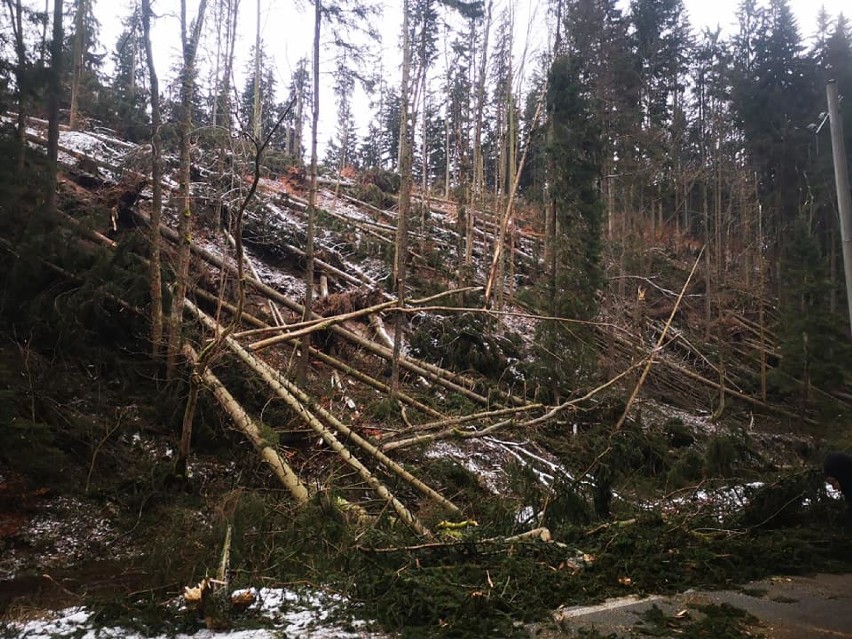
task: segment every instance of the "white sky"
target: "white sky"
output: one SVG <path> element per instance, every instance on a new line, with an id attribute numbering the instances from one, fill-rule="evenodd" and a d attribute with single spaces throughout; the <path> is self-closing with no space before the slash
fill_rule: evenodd
<path id="1" fill-rule="evenodd" d="M 280 95 L 286 91 L 293 69 L 302 56 L 310 58 L 313 30 L 310 0 L 261 0 L 261 35 L 275 64 Z M 158 72 L 162 81 L 168 80 L 180 51 L 178 12 L 180 5 L 178 0 L 153 0 L 154 10 L 160 17 L 152 26 Z M 516 14 L 516 50 L 519 58 L 523 51 L 523 43 L 528 40 L 531 52 L 545 46 L 547 37 L 543 14 L 546 4 L 543 0 L 495 0 L 495 21 L 505 7 L 512 7 Z M 401 26 L 400 8 L 403 0 L 382 0 L 383 9 L 379 28 L 383 41 L 383 73 L 390 83 L 399 84 L 399 37 Z M 728 33 L 735 28 L 738 0 L 684 0 L 694 31 L 719 25 Z M 848 0 L 791 0 L 790 4 L 797 17 L 801 34 L 808 42 L 815 31 L 817 14 L 822 4 L 833 18 L 843 10 L 852 19 L 852 3 Z M 121 18 L 128 13 L 129 0 L 95 0 L 95 13 L 101 23 L 101 44 L 109 50 L 113 48 L 121 28 Z M 322 51 L 321 72 L 327 79 L 321 88 L 321 144 L 325 143 L 333 132 L 336 110 L 329 77 L 335 65 L 329 46 Z M 241 75 L 245 67 L 249 49 L 253 45 L 256 21 L 257 0 L 241 0 L 238 48 L 238 59 L 234 72 Z M 361 127 L 368 118 L 366 97 L 361 95 L 355 99 L 356 120 Z M 43 0 L 29 0 L 31 4 L 43 9 Z M 197 0 L 189 0 L 192 16 Z M 532 62 L 527 62 L 526 71 L 532 71 Z M 207 21 L 212 22 L 209 5 Z M 244 81 L 237 78 L 238 87 Z M 533 29 L 527 28 L 532 20 Z"/>

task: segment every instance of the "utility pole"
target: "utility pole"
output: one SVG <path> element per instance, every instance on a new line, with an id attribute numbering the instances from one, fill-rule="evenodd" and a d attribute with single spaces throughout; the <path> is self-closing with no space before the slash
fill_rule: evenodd
<path id="1" fill-rule="evenodd" d="M 850 319 L 850 334 L 852 334 L 852 202 L 850 202 L 850 187 L 844 141 L 842 115 L 840 111 L 837 85 L 835 80 L 830 80 L 827 85 L 827 96 L 833 154 L 833 159 L 839 211 L 843 257 L 846 286 L 846 293 Z"/>

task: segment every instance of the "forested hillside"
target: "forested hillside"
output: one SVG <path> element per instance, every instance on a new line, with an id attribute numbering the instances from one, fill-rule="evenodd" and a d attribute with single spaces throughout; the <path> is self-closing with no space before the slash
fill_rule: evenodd
<path id="1" fill-rule="evenodd" d="M 42 3 L 2 0 L 0 21 L 0 632 L 35 638 L 44 609 L 82 605 L 86 619 L 59 636 L 100 626 L 148 636 L 253 627 L 300 636 L 530 636 L 599 636 L 550 618 L 556 608 L 618 596 L 723 587 L 779 572 L 850 571 L 849 522 L 840 494 L 825 484 L 820 466 L 825 451 L 852 448 L 852 348 L 831 131 L 845 128 L 845 149 L 852 148 L 852 26 L 843 15 L 819 14 L 817 34 L 801 33 L 788 0 L 741 0 L 732 32 L 693 28 L 682 0 L 550 0 L 535 26 L 547 30 L 541 47 L 518 41 L 520 6 L 489 0 L 405 0 L 391 9 L 371 0 L 308 0 L 292 9 L 313 26 L 312 54 L 296 63 L 286 87 L 259 26 L 247 44 L 240 25 L 266 2 L 132 0 L 119 7 L 89 0 Z M 166 23 L 180 34 L 169 69 L 156 66 Z M 758 621 L 738 616 L 719 637 L 749 636 Z M 121 19 L 118 42 L 100 42 L 101 23 Z M 836 117 L 828 118 L 827 87 L 841 95 Z M 379 38 L 396 43 L 394 54 L 377 58 Z M 315 616 L 313 630 L 293 616 L 304 608 Z M 320 127 L 325 113 L 335 113 L 333 132 Z"/>

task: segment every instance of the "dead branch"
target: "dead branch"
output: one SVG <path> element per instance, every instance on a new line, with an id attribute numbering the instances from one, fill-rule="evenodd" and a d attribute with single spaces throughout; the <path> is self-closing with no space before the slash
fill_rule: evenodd
<path id="1" fill-rule="evenodd" d="M 620 430 L 647 377 L 654 362 L 654 357 L 661 348 L 683 298 L 688 287 L 691 282 L 699 264 L 704 251 L 703 246 L 693 265 L 692 269 L 683 286 L 673 307 L 667 322 L 646 362 L 645 367 L 630 396 L 621 417 L 613 428 L 613 432 Z"/>

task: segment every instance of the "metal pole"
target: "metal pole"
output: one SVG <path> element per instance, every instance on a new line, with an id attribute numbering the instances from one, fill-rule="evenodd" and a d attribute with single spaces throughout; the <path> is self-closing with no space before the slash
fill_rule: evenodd
<path id="1" fill-rule="evenodd" d="M 842 119 L 839 104 L 837 84 L 834 80 L 830 80 L 827 85 L 827 92 L 828 108 L 832 141 L 833 157 L 840 223 L 844 266 L 846 285 L 846 293 L 850 319 L 850 331 L 852 331 L 852 202 L 850 202 L 850 188 L 846 156 L 844 145 L 844 136 Z"/>

